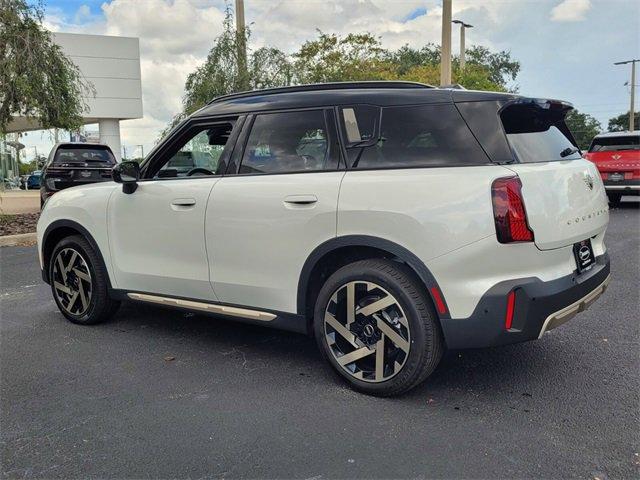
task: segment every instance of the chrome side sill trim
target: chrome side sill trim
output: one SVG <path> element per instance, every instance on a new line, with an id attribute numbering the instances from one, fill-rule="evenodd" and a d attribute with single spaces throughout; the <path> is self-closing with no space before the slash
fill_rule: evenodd
<path id="1" fill-rule="evenodd" d="M 605 280 L 596 288 L 582 298 L 566 307 L 548 316 L 545 321 L 541 330 L 538 338 L 541 338 L 545 332 L 557 327 L 565 323 L 578 313 L 585 310 L 601 295 L 605 292 L 611 279 L 611 274 L 609 274 Z"/>
<path id="2" fill-rule="evenodd" d="M 134 300 L 163 305 L 201 311 L 230 316 L 238 317 L 267 322 L 275 319 L 276 315 L 271 313 L 248 309 L 201 302 L 160 296 L 137 293 L 128 293 L 127 296 Z"/>

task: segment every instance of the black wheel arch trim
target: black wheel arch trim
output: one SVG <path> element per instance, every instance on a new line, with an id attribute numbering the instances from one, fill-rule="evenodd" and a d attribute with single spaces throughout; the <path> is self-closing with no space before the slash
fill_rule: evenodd
<path id="1" fill-rule="evenodd" d="M 70 228 L 75 230 L 84 237 L 94 250 L 96 253 L 107 273 L 108 288 L 111 290 L 111 283 L 102 253 L 97 243 L 89 231 L 80 224 L 74 221 L 65 219 L 57 220 L 48 225 L 43 235 L 41 247 L 43 259 L 42 278 L 45 283 L 50 283 L 48 268 L 46 261 L 44 247 L 46 246 L 49 235 L 56 230 L 62 228 Z"/>
<path id="2" fill-rule="evenodd" d="M 405 263 L 414 271 L 425 286 L 426 292 L 433 303 L 435 312 L 439 319 L 450 319 L 449 309 L 441 289 L 432 273 L 418 257 L 406 248 L 394 242 L 378 237 L 363 235 L 345 235 L 328 240 L 314 249 L 305 262 L 301 271 L 297 291 L 297 315 L 305 315 L 307 304 L 307 292 L 312 273 L 315 267 L 324 256 L 338 249 L 346 247 L 370 247 L 385 251 Z M 439 312 L 437 307 L 438 301 L 433 297 L 432 288 L 437 289 L 444 307 L 444 313 Z"/>

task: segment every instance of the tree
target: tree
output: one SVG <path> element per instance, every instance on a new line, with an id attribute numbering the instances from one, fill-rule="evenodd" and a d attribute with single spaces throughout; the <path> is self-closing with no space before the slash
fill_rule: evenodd
<path id="1" fill-rule="evenodd" d="M 244 73 L 239 67 L 237 42 L 243 40 L 236 35 L 232 14 L 229 4 L 227 5 L 222 32 L 215 40 L 205 62 L 187 77 L 183 102 L 183 111 L 174 118 L 172 125 L 204 106 L 215 97 L 244 90 L 243 86 L 248 85 L 250 89 L 258 89 L 286 85 L 290 83 L 291 67 L 288 57 L 278 49 L 271 47 L 264 47 L 250 53 L 247 64 L 248 79 L 243 77 Z M 245 28 L 246 46 L 250 37 L 250 28 Z"/>
<path id="2" fill-rule="evenodd" d="M 313 83 L 334 81 L 381 80 L 403 80 L 434 84 L 439 84 L 440 46 L 433 44 L 428 44 L 418 50 L 406 45 L 395 51 L 389 51 L 383 48 L 379 39 L 370 33 L 352 34 L 343 37 L 318 31 L 319 35 L 317 39 L 305 42 L 294 56 L 294 83 Z M 464 70 L 460 71 L 458 59 L 454 57 L 452 77 L 452 81 L 470 89 L 508 91 L 508 82 L 516 79 L 521 64 L 511 58 L 510 53 L 503 51 L 495 53 L 484 47 L 474 46 L 467 50 L 469 59 Z"/>
<path id="3" fill-rule="evenodd" d="M 57 127 L 71 130 L 76 129 L 82 124 L 82 113 L 86 106 L 83 100 L 83 94 L 91 94 L 94 88 L 84 81 L 77 66 L 65 56 L 60 47 L 53 42 L 51 35 L 42 25 L 43 11 L 41 4 L 34 5 L 26 0 L 0 0 L 0 133 L 6 132 L 6 128 L 14 115 L 37 117 L 43 128 Z"/>
<path id="4" fill-rule="evenodd" d="M 243 40 L 236 33 L 231 10 L 228 3 L 222 33 L 216 38 L 205 62 L 187 77 L 183 102 L 183 111 L 176 116 L 168 128 L 174 126 L 178 121 L 202 107 L 216 97 L 242 90 L 246 84 L 252 89 L 267 88 L 297 84 L 349 81 L 382 80 L 401 80 L 435 84 L 439 82 L 440 47 L 431 43 L 419 49 L 405 46 L 395 51 L 383 49 L 379 38 L 370 33 L 350 34 L 343 36 L 328 34 L 318 30 L 318 37 L 302 44 L 296 52 L 289 56 L 276 48 L 264 47 L 249 54 L 247 65 L 248 78 L 243 78 L 238 59 L 238 42 Z M 484 47 L 474 46 L 467 50 L 469 59 L 464 70 L 460 70 L 458 62 L 454 59 L 452 76 L 454 81 L 469 89 L 502 91 L 509 91 L 509 82 L 515 80 L 521 65 L 506 51 L 495 53 Z M 245 45 L 249 44 L 250 30 L 245 28 Z"/>
<path id="5" fill-rule="evenodd" d="M 599 121 L 592 116 L 574 109 L 569 112 L 565 118 L 565 122 L 582 150 L 587 150 L 593 138 L 602 131 L 602 127 Z"/>
<path id="6" fill-rule="evenodd" d="M 625 131 L 629 130 L 629 111 L 626 112 L 628 113 L 624 113 L 612 118 L 608 122 L 608 131 L 612 132 Z M 634 117 L 634 124 L 636 129 L 640 129 L 640 112 L 635 112 Z"/>
<path id="7" fill-rule="evenodd" d="M 356 34 L 349 34 L 343 38 L 333 34 L 326 34 L 318 29 L 318 38 L 304 43 L 297 52 L 293 54 L 294 62 L 293 66 L 294 76 L 294 82 L 299 84 L 383 79 L 385 70 L 387 51 L 382 48 L 379 40 L 370 33 Z"/>
<path id="8" fill-rule="evenodd" d="M 487 47 L 475 45 L 465 50 L 465 55 L 466 65 L 478 65 L 486 68 L 489 75 L 489 80 L 494 83 L 499 85 L 505 90 L 513 92 L 517 92 L 517 87 L 508 88 L 508 83 L 514 81 L 520 71 L 520 63 L 516 60 L 512 59 L 510 52 L 505 51 L 495 52 L 491 52 Z M 457 65 L 459 58 L 454 59 L 454 65 Z"/>

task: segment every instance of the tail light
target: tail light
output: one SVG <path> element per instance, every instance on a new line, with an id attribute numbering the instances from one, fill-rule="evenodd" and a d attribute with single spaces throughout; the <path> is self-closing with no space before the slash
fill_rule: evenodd
<path id="1" fill-rule="evenodd" d="M 518 177 L 497 178 L 492 185 L 492 199 L 495 225 L 498 241 L 501 243 L 524 242 L 530 242 L 534 240 L 534 235 L 527 222 L 526 212 L 521 192 L 522 183 Z"/>

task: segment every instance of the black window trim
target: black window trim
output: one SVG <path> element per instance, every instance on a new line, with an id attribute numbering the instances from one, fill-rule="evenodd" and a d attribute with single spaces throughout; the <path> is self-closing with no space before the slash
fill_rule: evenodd
<path id="1" fill-rule="evenodd" d="M 245 118 L 244 114 L 239 116 L 233 116 L 198 118 L 189 119 L 180 125 L 164 140 L 163 140 L 144 162 L 141 168 L 141 182 L 150 181 L 184 180 L 221 177 L 225 173 L 210 175 L 200 175 L 189 177 L 154 177 L 166 162 L 196 134 L 204 130 L 208 127 L 227 123 L 231 123 L 233 127 L 229 139 L 226 144 L 220 157 L 219 161 L 226 161 L 231 158 L 232 151 L 240 131 L 244 125 Z"/>
<path id="2" fill-rule="evenodd" d="M 227 169 L 224 177 L 242 177 L 307 174 L 336 172 L 345 170 L 346 160 L 343 153 L 339 136 L 337 122 L 335 116 L 333 118 L 333 123 L 328 120 L 327 115 L 334 115 L 333 111 L 335 107 L 319 106 L 301 108 L 294 108 L 275 110 L 256 111 L 248 114 L 241 133 L 238 138 Z M 257 116 L 262 115 L 285 113 L 305 112 L 306 111 L 319 111 L 323 112 L 328 141 L 329 153 L 331 153 L 331 145 L 337 143 L 333 140 L 336 139 L 338 144 L 334 150 L 334 155 L 338 156 L 338 160 L 336 164 L 336 168 L 319 170 L 284 172 L 260 173 L 239 173 L 241 165 L 253 125 Z"/>

